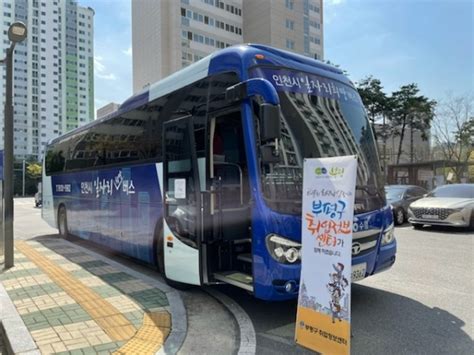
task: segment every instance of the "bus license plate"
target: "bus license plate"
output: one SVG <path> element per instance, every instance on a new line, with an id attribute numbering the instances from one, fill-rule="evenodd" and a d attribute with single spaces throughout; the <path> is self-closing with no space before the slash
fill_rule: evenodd
<path id="1" fill-rule="evenodd" d="M 362 264 L 353 265 L 352 268 L 352 282 L 358 281 L 364 279 L 365 277 L 366 272 L 366 268 L 367 264 L 365 263 L 360 263 Z"/>

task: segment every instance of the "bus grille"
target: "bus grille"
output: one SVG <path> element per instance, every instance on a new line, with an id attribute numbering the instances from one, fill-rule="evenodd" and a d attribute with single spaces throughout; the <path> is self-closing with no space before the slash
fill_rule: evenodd
<path id="1" fill-rule="evenodd" d="M 352 256 L 361 256 L 369 253 L 373 251 L 377 246 L 377 242 L 380 235 L 380 231 L 378 230 L 372 234 L 359 238 L 357 238 L 357 233 L 354 233 L 354 237 L 352 245 Z"/>

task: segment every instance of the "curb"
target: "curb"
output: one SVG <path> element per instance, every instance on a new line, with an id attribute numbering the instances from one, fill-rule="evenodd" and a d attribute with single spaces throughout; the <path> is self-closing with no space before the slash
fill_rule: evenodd
<path id="1" fill-rule="evenodd" d="M 27 328 L 7 293 L 2 283 L 0 281 L 0 336 L 4 336 L 7 353 L 26 355 L 39 355 L 41 354 Z"/>
<path id="2" fill-rule="evenodd" d="M 107 258 L 106 257 L 106 262 L 130 275 L 142 280 L 159 289 L 164 293 L 165 293 L 168 300 L 169 306 L 164 308 L 170 312 L 172 320 L 172 326 L 171 331 L 164 344 L 156 353 L 161 355 L 168 354 L 176 354 L 181 347 L 185 339 L 187 331 L 187 314 L 181 296 L 178 291 L 159 281 L 132 269 L 120 263 Z M 103 260 L 104 256 L 81 246 L 64 239 L 59 239 L 88 254 Z"/>
<path id="3" fill-rule="evenodd" d="M 256 354 L 256 335 L 254 327 L 252 322 L 250 318 L 240 305 L 236 302 L 226 295 L 214 289 L 208 288 L 202 288 L 221 303 L 231 312 L 238 324 L 240 333 L 240 343 L 238 353 L 238 355 L 252 355 Z"/>

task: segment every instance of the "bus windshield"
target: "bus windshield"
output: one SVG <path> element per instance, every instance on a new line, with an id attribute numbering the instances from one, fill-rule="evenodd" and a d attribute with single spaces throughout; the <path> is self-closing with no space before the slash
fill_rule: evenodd
<path id="1" fill-rule="evenodd" d="M 282 213 L 297 214 L 301 213 L 302 171 L 304 158 L 313 158 L 352 155 L 358 155 L 358 170 L 355 203 L 355 214 L 382 208 L 385 204 L 383 186 L 375 139 L 359 96 L 353 88 L 339 82 L 318 75 L 282 68 L 256 67 L 251 69 L 251 76 L 265 78 L 275 86 L 279 95 L 281 108 L 281 122 L 280 159 L 279 163 L 262 164 L 262 187 L 265 199 L 270 208 Z"/>

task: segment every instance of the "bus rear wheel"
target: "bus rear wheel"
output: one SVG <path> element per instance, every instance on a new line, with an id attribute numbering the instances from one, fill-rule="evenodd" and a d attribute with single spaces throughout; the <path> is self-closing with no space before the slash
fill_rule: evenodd
<path id="1" fill-rule="evenodd" d="M 61 205 L 59 209 L 58 214 L 58 225 L 59 235 L 63 238 L 67 238 L 69 234 L 68 228 L 67 217 L 67 212 L 65 206 Z"/>
<path id="2" fill-rule="evenodd" d="M 164 258 L 164 236 L 163 229 L 157 226 L 155 231 L 155 235 L 157 243 L 157 263 L 158 269 L 162 277 L 166 283 L 171 287 L 180 290 L 185 290 L 190 289 L 191 285 L 171 280 L 166 277 L 165 265 Z"/>

